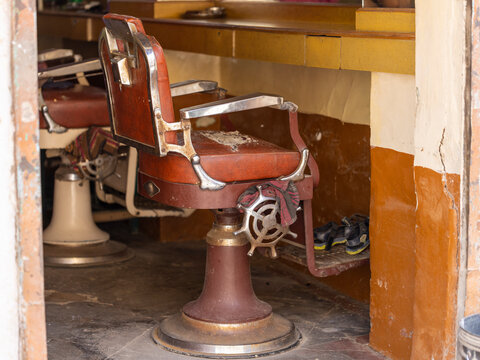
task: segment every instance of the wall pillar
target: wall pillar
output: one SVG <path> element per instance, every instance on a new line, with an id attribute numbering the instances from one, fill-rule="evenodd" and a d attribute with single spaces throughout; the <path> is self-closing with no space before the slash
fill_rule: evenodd
<path id="1" fill-rule="evenodd" d="M 371 104 L 371 185 L 370 220 L 371 255 L 370 308 L 371 324 L 370 343 L 372 347 L 393 359 L 409 359 L 411 351 L 413 328 L 413 314 L 415 271 L 415 210 L 416 202 L 413 167 L 414 161 L 415 93 L 415 79 L 413 75 L 405 75 L 381 73 L 372 73 Z"/>
<path id="2" fill-rule="evenodd" d="M 465 101 L 467 58 L 466 53 L 467 1 L 425 0 L 416 2 L 416 73 L 417 107 L 415 130 L 415 167 L 414 172 L 417 201 L 416 216 L 416 230 L 414 327 L 411 359 L 453 359 L 455 355 L 458 308 L 459 265 L 462 241 L 460 222 L 465 215 L 460 199 L 462 176 L 464 165 L 464 139 Z"/>
<path id="3" fill-rule="evenodd" d="M 471 141 L 468 145 L 470 152 L 468 161 L 470 166 L 468 174 L 468 203 L 469 209 L 467 222 L 468 230 L 468 248 L 467 246 L 468 257 L 465 263 L 464 303 L 464 313 L 460 315 L 468 316 L 476 313 L 480 313 L 480 209 L 480 0 L 472 0 L 472 16 L 471 23 L 472 29 L 470 43 L 472 55 L 471 56 L 471 67 L 469 75 L 471 76 L 471 84 L 470 95 L 472 99 L 470 109 L 471 120 L 470 125 L 471 137 Z"/>
<path id="4" fill-rule="evenodd" d="M 41 228 L 41 211 L 38 138 L 36 18 L 35 1 L 31 0 L 0 1 L 0 141 L 2 153 L 0 157 L 0 226 L 2 233 L 0 244 L 0 320 L 0 359 L 21 360 L 46 359 L 46 340 L 43 283 L 43 274 Z"/>

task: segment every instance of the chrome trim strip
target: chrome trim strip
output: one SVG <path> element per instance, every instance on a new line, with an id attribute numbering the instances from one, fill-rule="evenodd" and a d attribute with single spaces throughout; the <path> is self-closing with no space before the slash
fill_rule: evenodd
<path id="1" fill-rule="evenodd" d="M 190 94 L 203 92 L 216 90 L 218 86 L 218 83 L 214 81 L 204 80 L 190 80 L 171 84 L 170 87 L 172 97 L 175 97 Z"/>
<path id="2" fill-rule="evenodd" d="M 283 97 L 260 93 L 255 93 L 247 95 L 240 96 L 208 103 L 181 109 L 180 112 L 182 119 L 189 119 L 223 114 L 248 110 L 266 107 L 280 107 L 283 103 Z"/>
<path id="3" fill-rule="evenodd" d="M 52 67 L 44 71 L 38 72 L 38 79 L 45 79 L 53 77 L 65 76 L 72 75 L 82 72 L 96 71 L 101 69 L 100 59 L 89 59 L 84 61 Z"/>

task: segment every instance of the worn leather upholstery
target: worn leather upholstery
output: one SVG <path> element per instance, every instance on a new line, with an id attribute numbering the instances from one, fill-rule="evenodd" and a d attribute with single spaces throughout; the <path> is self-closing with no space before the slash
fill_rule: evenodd
<path id="1" fill-rule="evenodd" d="M 92 86 L 86 86 L 77 84 L 69 88 L 63 89 L 43 89 L 43 95 L 45 102 L 49 109 L 49 113 L 56 123 L 70 129 L 79 128 L 86 128 L 92 126 L 100 126 L 102 127 L 110 125 L 106 93 L 104 89 Z M 45 129 L 48 127 L 42 114 L 40 112 L 40 128 Z"/>

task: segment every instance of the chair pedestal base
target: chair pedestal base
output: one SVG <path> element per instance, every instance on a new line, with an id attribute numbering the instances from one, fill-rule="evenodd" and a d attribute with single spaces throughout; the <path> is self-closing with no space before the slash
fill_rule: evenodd
<path id="1" fill-rule="evenodd" d="M 194 356 L 230 358 L 266 355 L 289 349 L 298 344 L 301 336 L 290 321 L 272 312 L 271 306 L 256 297 L 252 287 L 248 255 L 249 243 L 243 234 L 235 235 L 234 232 L 240 228 L 241 216 L 237 209 L 225 209 L 216 213 L 216 220 L 206 239 L 208 244 L 204 288 L 198 299 L 183 306 L 182 312 L 164 320 L 153 332 L 153 339 L 168 350 Z"/>
<path id="2" fill-rule="evenodd" d="M 53 212 L 50 224 L 43 232 L 44 254 L 44 262 L 46 266 L 84 267 L 111 264 L 127 260 L 133 257 L 133 251 L 129 249 L 123 244 L 109 240 L 109 234 L 98 228 L 94 222 L 91 207 L 89 181 L 81 179 L 71 167 L 60 167 L 55 173 L 54 196 Z"/>
<path id="3" fill-rule="evenodd" d="M 46 266 L 65 267 L 87 267 L 113 264 L 129 260 L 134 256 L 134 252 L 125 245 L 115 241 L 109 240 L 102 243 L 89 245 L 81 245 L 73 246 L 44 244 L 44 262 Z"/>
<path id="4" fill-rule="evenodd" d="M 295 346 L 300 341 L 300 335 L 291 322 L 277 314 L 271 314 L 265 319 L 239 324 L 225 324 L 205 322 L 193 319 L 182 313 L 166 319 L 155 329 L 152 335 L 156 343 L 172 351 L 192 356 L 217 358 L 253 357 L 275 353 L 287 350 Z"/>

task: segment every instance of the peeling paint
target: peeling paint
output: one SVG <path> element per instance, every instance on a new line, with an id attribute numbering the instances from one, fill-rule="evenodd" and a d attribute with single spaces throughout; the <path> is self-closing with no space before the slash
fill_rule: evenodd
<path id="1" fill-rule="evenodd" d="M 238 146 L 246 144 L 251 143 L 257 142 L 257 140 L 248 135 L 244 135 L 237 131 L 228 132 L 218 131 L 201 131 L 200 133 L 204 136 L 211 140 L 216 142 L 219 144 L 231 147 L 232 151 L 238 151 Z"/>

